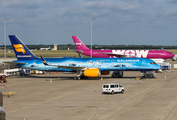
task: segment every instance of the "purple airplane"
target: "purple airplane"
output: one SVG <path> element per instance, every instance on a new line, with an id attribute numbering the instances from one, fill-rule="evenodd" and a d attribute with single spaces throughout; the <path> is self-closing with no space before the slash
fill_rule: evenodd
<path id="1" fill-rule="evenodd" d="M 103 58 L 108 58 L 125 57 L 136 57 L 141 58 L 158 59 L 166 59 L 174 57 L 175 55 L 168 51 L 160 50 L 92 50 L 92 57 Z M 84 45 L 82 41 L 76 36 L 72 36 L 74 42 L 76 46 L 77 50 L 74 50 L 77 52 L 87 56 L 91 56 L 91 49 L 90 49 Z"/>

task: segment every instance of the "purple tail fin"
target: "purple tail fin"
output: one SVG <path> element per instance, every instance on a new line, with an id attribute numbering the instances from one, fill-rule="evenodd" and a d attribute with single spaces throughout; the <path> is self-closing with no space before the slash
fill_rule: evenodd
<path id="1" fill-rule="evenodd" d="M 88 49 L 89 51 L 89 48 L 85 46 L 83 42 L 76 36 L 72 36 L 72 37 L 78 51 L 79 50 Z"/>

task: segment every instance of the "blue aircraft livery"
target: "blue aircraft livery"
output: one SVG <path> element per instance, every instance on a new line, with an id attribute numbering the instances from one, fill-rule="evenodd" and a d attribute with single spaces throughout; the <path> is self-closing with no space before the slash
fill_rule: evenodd
<path id="1" fill-rule="evenodd" d="M 9 37 L 16 55 L 17 59 L 16 61 L 8 62 L 9 63 L 23 68 L 27 68 L 36 70 L 49 71 L 53 71 L 72 72 L 77 72 L 77 74 L 76 79 L 80 79 L 81 76 L 92 77 L 101 77 L 101 75 L 109 74 L 109 71 L 151 71 L 160 69 L 160 66 L 157 64 L 152 60 L 144 58 L 46 58 L 44 59 L 41 55 L 41 58 L 37 58 L 20 40 L 17 36 L 13 35 L 9 35 Z"/>

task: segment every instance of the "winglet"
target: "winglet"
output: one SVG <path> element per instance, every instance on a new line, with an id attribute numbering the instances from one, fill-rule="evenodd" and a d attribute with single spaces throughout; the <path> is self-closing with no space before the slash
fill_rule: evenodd
<path id="1" fill-rule="evenodd" d="M 79 53 L 79 58 L 82 58 L 81 54 L 79 52 L 78 55 Z"/>
<path id="2" fill-rule="evenodd" d="M 40 56 L 44 65 L 48 65 L 45 59 L 41 56 Z"/>

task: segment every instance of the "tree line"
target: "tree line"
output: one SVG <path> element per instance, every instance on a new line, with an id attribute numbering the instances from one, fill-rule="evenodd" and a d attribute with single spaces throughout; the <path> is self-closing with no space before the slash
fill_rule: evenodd
<path id="1" fill-rule="evenodd" d="M 161 49 L 162 46 L 165 49 L 177 49 L 177 46 L 170 46 L 154 45 L 92 45 L 92 49 Z M 45 45 L 39 44 L 41 45 L 25 45 L 30 49 L 35 49 L 40 50 L 40 48 L 48 48 L 48 47 L 52 48 L 55 46 L 51 45 Z M 64 45 L 59 45 L 57 46 L 58 50 L 68 50 L 68 48 L 71 49 L 76 49 L 76 46 L 72 44 L 68 44 Z M 11 45 L 7 45 L 6 48 L 12 50 L 12 46 Z M 4 47 L 4 45 L 0 45 L 0 48 L 3 49 Z M 85 45 L 89 48 L 91 48 L 91 46 L 89 45 Z"/>

